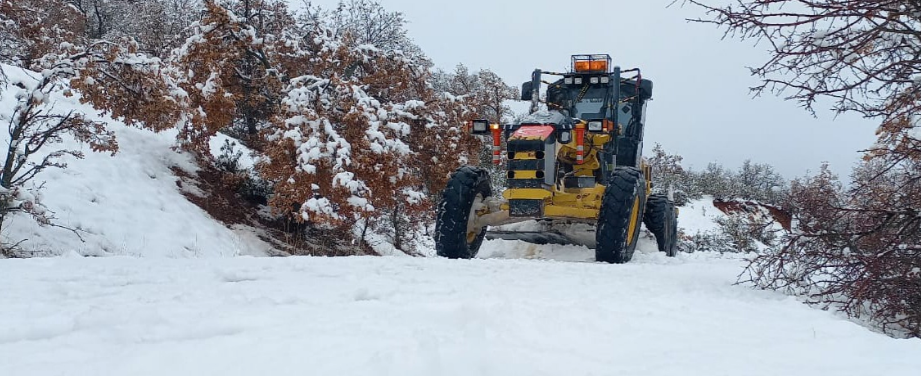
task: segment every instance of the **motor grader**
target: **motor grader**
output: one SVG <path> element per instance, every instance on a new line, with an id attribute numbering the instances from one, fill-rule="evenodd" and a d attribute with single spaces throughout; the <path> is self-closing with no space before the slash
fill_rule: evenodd
<path id="1" fill-rule="evenodd" d="M 482 119 L 468 123 L 468 131 L 492 139 L 493 163 L 501 163 L 504 148 L 507 183 L 501 196 L 494 195 L 487 169 L 464 165 L 453 173 L 438 204 L 435 237 L 437 255 L 449 258 L 475 258 L 489 227 L 507 227 L 518 222 L 534 221 L 542 226 L 537 231 L 494 231 L 499 238 L 542 239 L 533 242 L 571 242 L 594 248 L 597 262 L 624 263 L 631 260 L 639 238 L 641 223 L 655 236 L 659 250 L 670 256 L 676 255 L 677 209 L 667 193 L 653 193 L 649 167 L 642 156 L 646 106 L 652 95 L 653 82 L 643 78 L 639 69 L 622 70 L 612 63 L 608 54 L 572 55 L 570 71 L 562 73 L 534 70 L 531 80 L 522 84 L 521 99 L 531 101 L 530 114 L 514 124 L 494 124 Z M 587 237 L 558 229 L 580 227 L 593 234 Z M 542 101 L 539 96 L 542 83 L 547 86 L 546 98 Z M 557 76 L 556 82 L 543 81 L 543 76 Z"/>

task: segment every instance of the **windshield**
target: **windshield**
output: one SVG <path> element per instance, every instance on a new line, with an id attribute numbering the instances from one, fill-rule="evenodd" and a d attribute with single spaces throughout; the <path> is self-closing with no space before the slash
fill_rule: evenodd
<path id="1" fill-rule="evenodd" d="M 588 89 L 583 97 L 575 103 L 573 116 L 579 118 L 585 119 L 590 118 L 599 118 L 604 117 L 602 111 L 607 93 L 606 87 L 594 87 L 589 89 Z M 575 94 L 576 99 L 578 99 L 578 91 Z"/>

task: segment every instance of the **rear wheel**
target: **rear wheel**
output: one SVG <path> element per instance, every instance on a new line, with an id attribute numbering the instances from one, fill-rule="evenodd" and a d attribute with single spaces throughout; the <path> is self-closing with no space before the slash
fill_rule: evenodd
<path id="1" fill-rule="evenodd" d="M 475 257 L 485 237 L 486 231 L 486 226 L 476 226 L 476 212 L 484 208 L 484 200 L 492 195 L 488 173 L 483 169 L 470 166 L 464 166 L 455 171 L 452 175 L 442 195 L 437 214 L 435 236 L 437 256 L 455 259 L 467 259 Z"/>
<path id="2" fill-rule="evenodd" d="M 645 205 L 645 178 L 639 169 L 632 167 L 618 167 L 613 173 L 602 199 L 596 231 L 596 260 L 611 263 L 625 263 L 631 260 L 637 243 L 642 215 Z"/>
<path id="3" fill-rule="evenodd" d="M 646 227 L 655 237 L 660 252 L 665 252 L 667 256 L 672 257 L 676 256 L 677 252 L 677 212 L 674 204 L 665 194 L 654 194 L 649 197 L 647 208 L 643 220 Z"/>
<path id="4" fill-rule="evenodd" d="M 670 227 L 670 233 L 671 235 L 669 239 L 668 246 L 665 251 L 668 257 L 675 257 L 677 254 L 679 249 L 677 244 L 678 236 L 677 226 L 678 222 L 678 212 L 676 207 L 672 206 L 671 215 L 672 224 Z"/>

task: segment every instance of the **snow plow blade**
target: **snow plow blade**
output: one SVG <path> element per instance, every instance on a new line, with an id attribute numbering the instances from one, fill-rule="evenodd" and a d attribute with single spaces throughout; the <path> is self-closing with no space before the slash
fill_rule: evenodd
<path id="1" fill-rule="evenodd" d="M 508 240 L 520 240 L 525 242 L 537 244 L 541 245 L 550 244 L 564 245 L 573 244 L 573 240 L 559 233 L 553 232 L 545 232 L 499 231 L 488 231 L 486 234 L 486 239 L 491 240 L 499 239 Z"/>

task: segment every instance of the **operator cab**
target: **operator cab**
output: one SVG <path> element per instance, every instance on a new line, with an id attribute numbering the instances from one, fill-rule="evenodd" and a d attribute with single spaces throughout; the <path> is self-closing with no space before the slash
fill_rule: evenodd
<path id="1" fill-rule="evenodd" d="M 637 166 L 642 145 L 644 118 L 646 101 L 652 97 L 652 82 L 641 78 L 637 69 L 637 76 L 633 78 L 623 79 L 619 67 L 613 67 L 610 55 L 604 54 L 572 55 L 571 70 L 560 79 L 550 84 L 547 93 L 547 105 L 550 110 L 556 110 L 575 119 L 585 120 L 604 119 L 617 123 L 620 129 L 616 149 L 609 152 L 617 154 L 616 164 Z M 521 93 L 530 92 L 530 86 L 527 82 Z M 614 85 L 616 80 L 620 81 L 619 88 Z"/>

